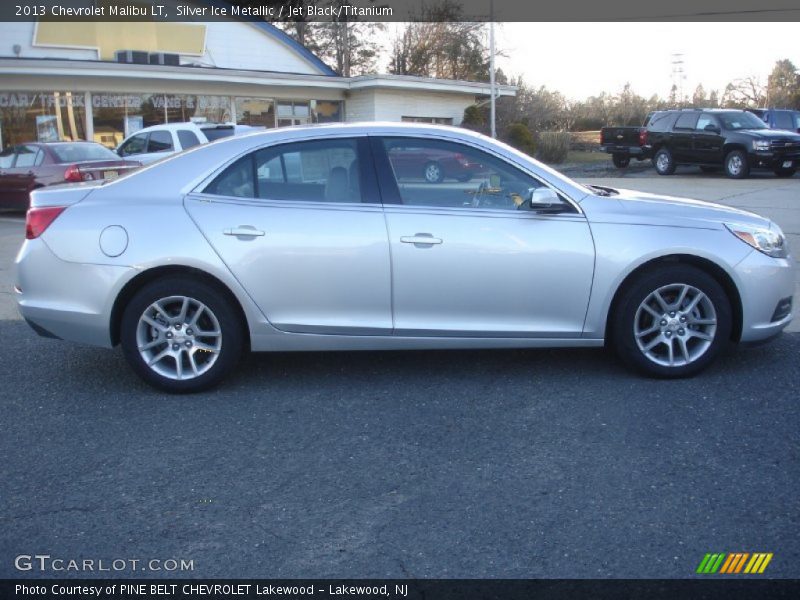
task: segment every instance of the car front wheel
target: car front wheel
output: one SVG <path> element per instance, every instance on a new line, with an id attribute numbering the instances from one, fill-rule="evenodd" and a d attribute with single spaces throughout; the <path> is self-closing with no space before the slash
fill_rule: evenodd
<path id="1" fill-rule="evenodd" d="M 726 156 L 724 165 L 726 174 L 729 178 L 739 179 L 748 178 L 750 169 L 747 159 L 747 155 L 742 150 L 733 150 Z"/>
<path id="2" fill-rule="evenodd" d="M 673 265 L 642 275 L 624 290 L 613 315 L 611 334 L 616 351 L 627 365 L 649 376 L 668 378 L 691 376 L 706 368 L 727 344 L 731 334 L 732 318 L 730 301 L 722 287 L 714 278 L 698 268 L 687 265 Z"/>
<path id="3" fill-rule="evenodd" d="M 145 285 L 128 303 L 122 315 L 120 337 L 124 355 L 135 371 L 150 385 L 170 393 L 186 393 L 206 390 L 218 384 L 236 365 L 243 349 L 243 326 L 228 298 L 215 287 L 204 282 L 181 276 L 160 279 Z"/>

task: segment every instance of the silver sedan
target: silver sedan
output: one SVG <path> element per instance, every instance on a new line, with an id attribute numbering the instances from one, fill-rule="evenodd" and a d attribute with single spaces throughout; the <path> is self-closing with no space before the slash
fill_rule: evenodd
<path id="1" fill-rule="evenodd" d="M 612 345 L 626 364 L 650 376 L 679 377 L 699 373 L 731 342 L 759 342 L 779 334 L 792 319 L 793 274 L 786 240 L 777 225 L 757 215 L 709 203 L 578 184 L 508 146 L 469 131 L 445 127 L 375 123 L 278 129 L 197 147 L 115 181 L 50 188 L 33 192 L 25 241 L 16 260 L 16 298 L 23 317 L 41 335 L 105 347 L 120 345 L 132 368 L 150 384 L 172 392 L 202 391 L 217 383 L 236 366 L 244 350 L 291 351 L 459 348 L 581 347 Z"/>

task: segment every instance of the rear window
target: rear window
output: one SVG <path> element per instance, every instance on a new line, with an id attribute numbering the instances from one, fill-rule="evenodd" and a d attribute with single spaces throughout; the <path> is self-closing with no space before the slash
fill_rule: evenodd
<path id="1" fill-rule="evenodd" d="M 234 126 L 227 126 L 225 127 L 205 128 L 201 129 L 210 142 L 212 142 L 222 138 L 229 137 L 234 135 Z"/>
<path id="2" fill-rule="evenodd" d="M 82 143 L 78 144 L 60 144 L 51 146 L 51 150 L 60 163 L 76 162 L 98 160 L 118 160 L 119 156 L 107 148 L 99 144 L 89 143 Z"/>
<path id="3" fill-rule="evenodd" d="M 656 112 L 651 116 L 647 126 L 650 131 L 659 132 L 665 132 L 670 130 L 672 122 L 675 120 L 676 113 L 662 112 Z"/>
<path id="4" fill-rule="evenodd" d="M 173 149 L 172 135 L 169 131 L 157 130 L 151 132 L 148 142 L 147 153 L 154 153 L 172 151 Z"/>

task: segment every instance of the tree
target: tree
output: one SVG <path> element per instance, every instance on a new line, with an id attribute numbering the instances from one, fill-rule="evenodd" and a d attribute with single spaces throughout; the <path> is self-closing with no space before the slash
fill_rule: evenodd
<path id="1" fill-rule="evenodd" d="M 765 106 L 766 102 L 766 89 L 754 75 L 749 77 L 738 79 L 728 84 L 725 89 L 722 99 L 722 105 L 731 108 L 753 108 Z"/>
<path id="2" fill-rule="evenodd" d="M 787 59 L 777 61 L 771 73 L 768 78 L 767 89 L 767 105 L 778 108 L 800 108 L 800 75 L 794 64 Z"/>
<path id="3" fill-rule="evenodd" d="M 341 19 L 323 22 L 314 22 L 299 20 L 280 22 L 275 24 L 327 63 L 338 73 L 346 77 L 375 72 L 378 58 L 384 47 L 380 38 L 385 29 L 385 24 L 378 22 L 362 22 L 343 15 Z M 294 6 L 304 6 L 320 4 L 340 7 L 349 3 L 343 0 L 290 0 Z"/>
<path id="4" fill-rule="evenodd" d="M 423 5 L 419 14 L 412 16 L 413 21 L 408 24 L 394 41 L 391 53 L 389 71 L 394 74 L 480 81 L 489 81 L 489 53 L 485 43 L 485 23 L 461 22 L 462 6 L 452 0 L 444 0 L 435 5 Z"/>
<path id="5" fill-rule="evenodd" d="M 706 97 L 706 92 L 701 82 L 696 87 L 692 97 L 692 106 L 696 108 L 702 108 L 708 106 L 708 101 Z"/>

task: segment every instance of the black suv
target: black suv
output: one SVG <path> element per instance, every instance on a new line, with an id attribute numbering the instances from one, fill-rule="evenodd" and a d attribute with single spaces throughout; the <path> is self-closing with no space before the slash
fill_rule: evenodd
<path id="1" fill-rule="evenodd" d="M 739 110 L 714 109 L 658 111 L 651 117 L 647 127 L 646 145 L 652 156 L 656 171 L 663 176 L 673 174 L 677 165 L 699 165 L 703 171 L 712 171 L 722 166 L 730 178 L 746 178 L 752 169 L 770 169 L 779 177 L 792 177 L 800 165 L 800 134 L 784 131 L 772 130 L 754 114 Z"/>

